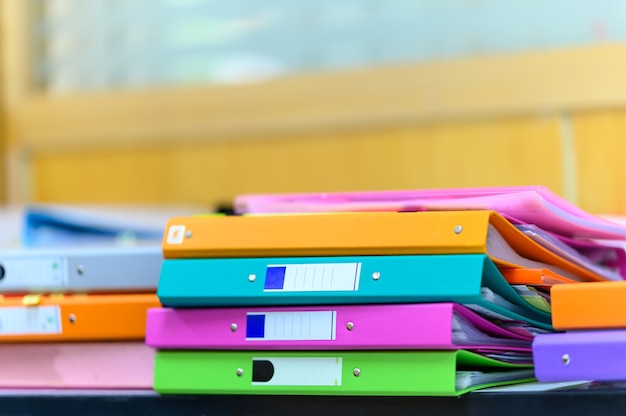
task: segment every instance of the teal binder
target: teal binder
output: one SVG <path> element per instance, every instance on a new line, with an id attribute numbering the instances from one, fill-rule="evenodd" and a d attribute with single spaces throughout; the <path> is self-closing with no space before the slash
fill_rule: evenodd
<path id="1" fill-rule="evenodd" d="M 551 330 L 551 315 L 533 306 L 520 297 L 506 281 L 493 262 L 484 254 L 469 254 L 449 255 L 432 255 L 254 258 L 223 258 L 167 259 L 163 262 L 157 294 L 162 304 L 171 307 L 186 307 L 339 304 L 454 302 L 465 305 L 483 314 L 495 318 L 526 321 L 538 327 Z"/>

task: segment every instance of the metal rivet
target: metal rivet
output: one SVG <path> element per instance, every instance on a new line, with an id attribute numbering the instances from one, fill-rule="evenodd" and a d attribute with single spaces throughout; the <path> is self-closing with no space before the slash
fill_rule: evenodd
<path id="1" fill-rule="evenodd" d="M 241 377 L 242 376 L 244 372 L 242 368 L 238 368 L 236 371 L 237 376 Z"/>
<path id="2" fill-rule="evenodd" d="M 458 225 L 454 227 L 454 231 L 456 234 L 460 234 L 463 230 L 463 227 L 460 225 Z"/>
<path id="3" fill-rule="evenodd" d="M 359 377 L 361 373 L 361 370 L 358 368 L 354 368 L 353 373 L 353 374 L 355 377 Z"/>
<path id="4" fill-rule="evenodd" d="M 190 230 L 188 230 L 185 235 L 186 235 L 186 238 L 191 238 L 192 236 L 192 231 Z"/>
<path id="5" fill-rule="evenodd" d="M 79 275 L 83 275 L 85 271 L 85 269 L 83 265 L 78 265 L 76 270 Z"/>
<path id="6" fill-rule="evenodd" d="M 375 272 L 372 274 L 372 278 L 375 280 L 379 280 L 381 275 L 380 272 Z"/>
<path id="7" fill-rule="evenodd" d="M 232 332 L 236 332 L 238 328 L 238 327 L 236 323 L 232 323 L 230 326 L 230 328 Z"/>
<path id="8" fill-rule="evenodd" d="M 346 324 L 346 328 L 350 331 L 352 331 L 354 327 L 354 323 L 353 322 L 349 322 Z"/>
<path id="9" fill-rule="evenodd" d="M 564 354 L 561 359 L 563 364 L 567 366 L 568 365 L 569 365 L 571 360 L 569 354 Z"/>
<path id="10" fill-rule="evenodd" d="M 255 274 L 251 274 L 248 276 L 248 280 L 251 282 L 254 282 L 256 280 L 256 276 Z"/>
<path id="11" fill-rule="evenodd" d="M 73 324 L 76 322 L 76 316 L 73 314 L 69 314 L 69 322 Z"/>

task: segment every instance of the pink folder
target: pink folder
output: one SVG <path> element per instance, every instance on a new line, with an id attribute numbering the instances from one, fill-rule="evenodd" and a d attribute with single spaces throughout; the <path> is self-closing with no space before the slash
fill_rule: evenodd
<path id="1" fill-rule="evenodd" d="M 152 389 L 154 350 L 141 342 L 86 342 L 84 343 L 43 343 L 21 344 L 0 344 L 0 388 L 73 389 Z"/>
<path id="2" fill-rule="evenodd" d="M 161 349 L 286 349 L 290 350 L 347 349 L 466 349 L 484 351 L 507 351 L 530 352 L 532 335 L 524 330 L 503 328 L 490 322 L 463 306 L 453 303 L 390 304 L 292 307 L 173 309 L 169 308 L 155 308 L 148 310 L 146 344 Z"/>
<path id="3" fill-rule="evenodd" d="M 235 198 L 235 210 L 240 213 L 331 212 L 360 211 L 404 211 L 485 209 L 497 211 L 514 223 L 534 224 L 545 230 L 564 236 L 573 237 L 622 240 L 626 239 L 626 227 L 590 214 L 564 199 L 543 186 L 515 186 L 511 187 L 485 187 L 384 191 L 320 193 L 268 194 L 254 194 L 240 195 Z"/>

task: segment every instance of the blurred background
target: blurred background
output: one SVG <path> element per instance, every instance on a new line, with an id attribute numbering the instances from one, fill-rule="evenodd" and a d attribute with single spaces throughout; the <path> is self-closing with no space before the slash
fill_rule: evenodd
<path id="1" fill-rule="evenodd" d="M 3 173 L 0 195 L 5 204 L 48 203 L 71 204 L 189 204 L 207 210 L 228 206 L 237 193 L 304 192 L 508 185 L 542 185 L 595 214 L 626 214 L 626 3 L 615 0 L 507 0 L 296 0 L 0 0 L 0 146 Z"/>

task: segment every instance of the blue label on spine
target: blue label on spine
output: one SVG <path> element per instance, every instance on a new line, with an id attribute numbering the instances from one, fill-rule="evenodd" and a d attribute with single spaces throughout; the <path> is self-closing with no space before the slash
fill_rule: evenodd
<path id="1" fill-rule="evenodd" d="M 286 271 L 286 267 L 282 266 L 277 267 L 267 267 L 266 273 L 264 289 L 283 289 Z"/>
<path id="2" fill-rule="evenodd" d="M 265 315 L 259 314 L 253 314 L 251 315 L 247 315 L 246 332 L 246 338 L 265 338 Z"/>

